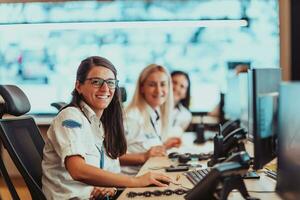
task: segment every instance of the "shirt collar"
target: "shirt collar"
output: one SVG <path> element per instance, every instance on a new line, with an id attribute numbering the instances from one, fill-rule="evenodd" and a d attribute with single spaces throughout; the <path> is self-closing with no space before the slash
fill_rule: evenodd
<path id="1" fill-rule="evenodd" d="M 180 111 L 182 110 L 183 105 L 180 103 L 179 103 L 174 107 Z"/>
<path id="2" fill-rule="evenodd" d="M 91 122 L 95 120 L 99 122 L 97 123 L 100 123 L 100 118 L 98 118 L 96 114 L 88 104 L 83 101 L 81 101 L 80 104 L 81 109 L 84 114 L 88 119 Z"/>
<path id="3" fill-rule="evenodd" d="M 160 119 L 160 109 L 158 109 L 156 110 L 151 107 L 152 106 L 147 105 L 146 108 L 147 112 L 149 113 L 152 120 L 154 123 L 157 119 L 158 116 Z"/>

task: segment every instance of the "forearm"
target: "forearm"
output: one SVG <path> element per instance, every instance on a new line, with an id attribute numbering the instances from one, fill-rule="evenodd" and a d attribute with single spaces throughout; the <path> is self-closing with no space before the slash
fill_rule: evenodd
<path id="1" fill-rule="evenodd" d="M 124 155 L 119 158 L 121 165 L 140 165 L 144 164 L 147 160 L 147 158 L 146 153 L 128 153 Z"/>
<path id="2" fill-rule="evenodd" d="M 98 186 L 103 186 L 126 187 L 136 187 L 141 185 L 141 184 L 137 178 L 124 175 L 120 174 L 112 173 L 108 171 L 100 169 L 100 168 L 87 164 L 83 158 L 79 156 L 71 156 L 66 158 L 65 165 L 67 170 L 71 176 L 74 180 L 79 181 L 85 183 L 89 185 Z"/>
<path id="3" fill-rule="evenodd" d="M 70 156 L 65 159 L 65 165 L 67 170 L 73 179 L 76 181 L 82 182 L 88 185 L 104 187 L 102 186 L 112 187 L 110 186 L 119 187 L 143 187 L 152 184 L 159 186 L 167 186 L 159 181 L 160 180 L 170 182 L 170 178 L 169 178 L 162 174 L 149 172 L 141 176 L 137 177 L 132 177 L 120 174 L 112 173 L 93 166 L 85 163 L 85 161 L 82 157 L 78 156 Z"/>
<path id="4" fill-rule="evenodd" d="M 81 175 L 78 181 L 85 183 L 89 185 L 100 186 L 105 186 L 124 187 L 135 187 L 139 186 L 139 183 L 138 183 L 136 178 L 128 176 L 121 174 L 112 173 L 108 171 L 89 165 L 85 164 L 85 165 L 80 167 L 80 169 L 77 169 L 79 174 L 81 174 Z"/>

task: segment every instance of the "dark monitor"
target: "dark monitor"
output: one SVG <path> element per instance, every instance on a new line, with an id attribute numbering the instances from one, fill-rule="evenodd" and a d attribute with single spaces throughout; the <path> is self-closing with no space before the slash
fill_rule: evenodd
<path id="1" fill-rule="evenodd" d="M 277 178 L 277 182 L 276 191 L 281 195 L 283 199 L 292 200 L 296 200 L 300 199 L 300 135 L 300 94 L 300 81 L 295 83 L 285 83 L 281 84 L 280 89 L 279 114 L 279 121 L 278 144 L 278 161 Z"/>
<path id="2" fill-rule="evenodd" d="M 249 138 L 254 144 L 254 162 L 253 169 L 257 170 L 262 168 L 266 164 L 276 157 L 276 148 L 277 136 L 276 132 L 277 128 L 278 108 L 279 86 L 281 79 L 281 70 L 278 68 L 262 68 L 260 69 L 253 69 L 248 71 L 249 89 L 249 96 L 248 128 Z"/>

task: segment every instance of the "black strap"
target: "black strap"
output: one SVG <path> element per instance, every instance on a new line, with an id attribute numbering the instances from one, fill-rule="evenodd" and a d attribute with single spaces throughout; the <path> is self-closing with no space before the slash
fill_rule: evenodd
<path id="1" fill-rule="evenodd" d="M 151 115 L 150 117 L 150 121 L 155 133 L 158 138 L 162 141 L 162 139 L 160 135 L 158 133 L 157 127 L 156 127 L 154 122 L 153 121 Z M 159 119 L 159 116 L 157 111 L 155 110 L 156 115 L 157 113 L 156 124 Z"/>

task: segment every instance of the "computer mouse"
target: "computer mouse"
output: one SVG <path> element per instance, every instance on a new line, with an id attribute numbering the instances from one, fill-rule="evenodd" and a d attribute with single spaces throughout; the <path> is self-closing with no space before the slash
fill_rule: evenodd
<path id="1" fill-rule="evenodd" d="M 212 154 L 210 153 L 202 153 L 198 154 L 198 159 L 199 161 L 203 160 L 207 160 L 211 158 L 212 156 Z"/>
<path id="2" fill-rule="evenodd" d="M 191 155 L 189 154 L 183 154 L 178 157 L 178 162 L 181 163 L 186 163 L 191 160 Z"/>
<path id="3" fill-rule="evenodd" d="M 181 155 L 177 152 L 173 152 L 168 154 L 168 158 L 172 159 L 177 158 Z"/>
<path id="4" fill-rule="evenodd" d="M 159 180 L 159 182 L 164 183 L 162 184 L 170 185 L 170 182 L 162 180 Z"/>

